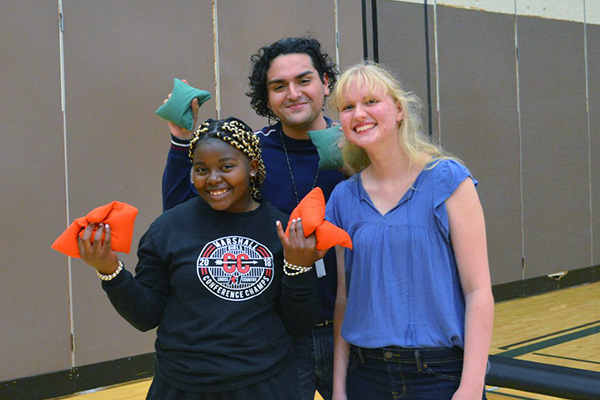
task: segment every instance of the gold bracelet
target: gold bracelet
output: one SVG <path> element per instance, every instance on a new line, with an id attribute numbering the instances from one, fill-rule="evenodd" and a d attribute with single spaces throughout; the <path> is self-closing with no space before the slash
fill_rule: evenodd
<path id="1" fill-rule="evenodd" d="M 304 273 L 308 272 L 312 270 L 312 266 L 307 267 L 296 265 L 290 263 L 286 260 L 284 258 L 283 272 L 288 276 L 295 276 Z"/>
<path id="2" fill-rule="evenodd" d="M 116 276 L 123 270 L 124 264 L 119 258 L 118 263 L 118 267 L 116 271 L 109 275 L 106 275 L 102 274 L 98 271 L 96 271 L 98 278 L 99 278 L 104 281 L 110 281 L 116 277 Z"/>

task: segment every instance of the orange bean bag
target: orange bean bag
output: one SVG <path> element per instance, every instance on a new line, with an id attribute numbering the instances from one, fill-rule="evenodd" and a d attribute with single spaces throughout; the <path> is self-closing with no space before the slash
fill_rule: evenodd
<path id="1" fill-rule="evenodd" d="M 322 190 L 317 186 L 303 198 L 298 205 L 292 212 L 285 233 L 289 238 L 289 230 L 290 222 L 294 219 L 301 218 L 303 229 L 305 236 L 309 236 L 314 232 L 316 237 L 318 250 L 326 250 L 337 245 L 352 249 L 352 242 L 350 237 L 346 231 L 325 220 L 325 209 L 326 205 Z"/>
<path id="2" fill-rule="evenodd" d="M 138 213 L 138 209 L 126 203 L 115 201 L 97 208 L 89 212 L 86 216 L 78 218 L 55 240 L 51 247 L 56 250 L 69 256 L 77 258 L 81 258 L 77 243 L 77 237 L 81 235 L 86 227 L 92 223 L 96 224 L 103 223 L 108 224 L 111 229 L 111 246 L 112 250 L 122 252 L 129 253 L 130 251 L 134 227 L 134 222 Z"/>

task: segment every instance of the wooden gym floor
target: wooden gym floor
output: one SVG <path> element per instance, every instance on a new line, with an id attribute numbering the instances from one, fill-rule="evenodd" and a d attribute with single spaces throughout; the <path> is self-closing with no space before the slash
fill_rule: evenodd
<path id="1" fill-rule="evenodd" d="M 512 300 L 496 304 L 494 331 L 491 354 L 502 354 L 524 360 L 600 372 L 600 282 L 598 282 L 527 298 Z M 100 389 L 90 393 L 84 393 L 62 398 L 76 400 L 144 400 L 151 381 L 147 380 Z M 527 400 L 548 400 L 557 398 L 501 388 L 488 387 L 488 400 L 522 399 Z M 317 393 L 315 400 L 321 400 Z"/>

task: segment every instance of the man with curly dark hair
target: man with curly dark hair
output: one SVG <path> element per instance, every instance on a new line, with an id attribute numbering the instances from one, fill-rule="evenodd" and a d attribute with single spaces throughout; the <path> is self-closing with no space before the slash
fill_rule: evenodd
<path id="1" fill-rule="evenodd" d="M 276 119 L 281 119 L 269 106 L 269 89 L 267 80 L 267 76 L 273 60 L 280 56 L 295 54 L 299 56 L 308 56 L 322 84 L 327 85 L 327 94 L 333 89 L 337 76 L 337 72 L 334 65 L 327 54 L 322 54 L 319 42 L 314 39 L 306 38 L 287 38 L 276 42 L 268 46 L 263 47 L 255 54 L 251 58 L 253 65 L 253 69 L 249 79 L 250 90 L 246 93 L 251 99 L 251 105 L 258 115 Z"/>
<path id="2" fill-rule="evenodd" d="M 266 177 L 260 189 L 262 197 L 289 215 L 302 198 L 316 186 L 321 188 L 327 200 L 335 185 L 345 179 L 345 174 L 336 170 L 318 170 L 319 156 L 307 132 L 331 127 L 333 121 L 323 115 L 325 100 L 336 81 L 337 73 L 335 66 L 316 39 L 308 37 L 293 37 L 280 40 L 262 48 L 250 58 L 253 66 L 249 79 L 249 90 L 246 94 L 251 98 L 251 105 L 258 115 L 267 117 L 272 124 L 256 132 L 259 138 L 266 171 Z M 332 248 L 317 266 L 319 278 L 317 283 L 322 305 L 320 320 L 309 335 L 295 340 L 294 349 L 297 359 L 303 400 L 313 400 L 316 389 L 325 400 L 332 398 L 333 349 L 333 314 L 336 292 L 336 272 L 335 253 Z M 169 122 L 172 137 L 172 143 L 163 177 L 163 209 L 169 209 L 197 195 L 189 181 L 190 165 L 187 154 L 191 132 Z M 191 105 L 196 117 L 199 106 L 195 99 Z"/>

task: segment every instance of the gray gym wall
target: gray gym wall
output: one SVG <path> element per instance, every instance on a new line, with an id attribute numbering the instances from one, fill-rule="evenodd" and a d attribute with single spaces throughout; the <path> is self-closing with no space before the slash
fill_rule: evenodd
<path id="1" fill-rule="evenodd" d="M 32 0 L 4 2 L 0 21 L 2 44 L 0 55 L 0 118 L 3 252 L 0 311 L 3 318 L 0 327 L 0 382 L 152 352 L 155 332 L 138 333 L 117 315 L 105 296 L 92 269 L 78 259 L 69 259 L 49 247 L 72 220 L 111 200 L 125 201 L 139 208 L 133 244 L 161 211 L 161 176 L 170 142 L 166 123 L 153 113 L 172 87 L 172 78 L 186 78 L 192 85 L 210 91 L 214 97 L 200 109 L 200 118 L 236 115 L 257 129 L 267 123 L 252 112 L 246 96 L 249 56 L 260 47 L 285 36 L 312 34 L 343 68 L 363 60 L 361 0 L 293 0 L 217 1 L 217 42 L 213 34 L 213 0 L 196 0 L 62 1 Z M 425 51 L 424 12 L 423 3 L 379 0 L 378 4 L 379 60 L 396 71 L 409 88 L 426 101 L 428 97 L 426 68 L 429 61 L 433 138 L 466 162 L 480 183 L 479 190 L 486 215 L 493 284 L 501 284 L 597 264 L 600 256 L 600 192 L 598 148 L 600 144 L 600 68 L 600 29 L 598 24 L 512 14 L 443 6 L 429 6 L 429 59 Z M 122 256 L 128 268 L 134 270 L 136 245 L 130 254 Z M 59 3 L 63 8 L 64 36 L 59 33 Z"/>

